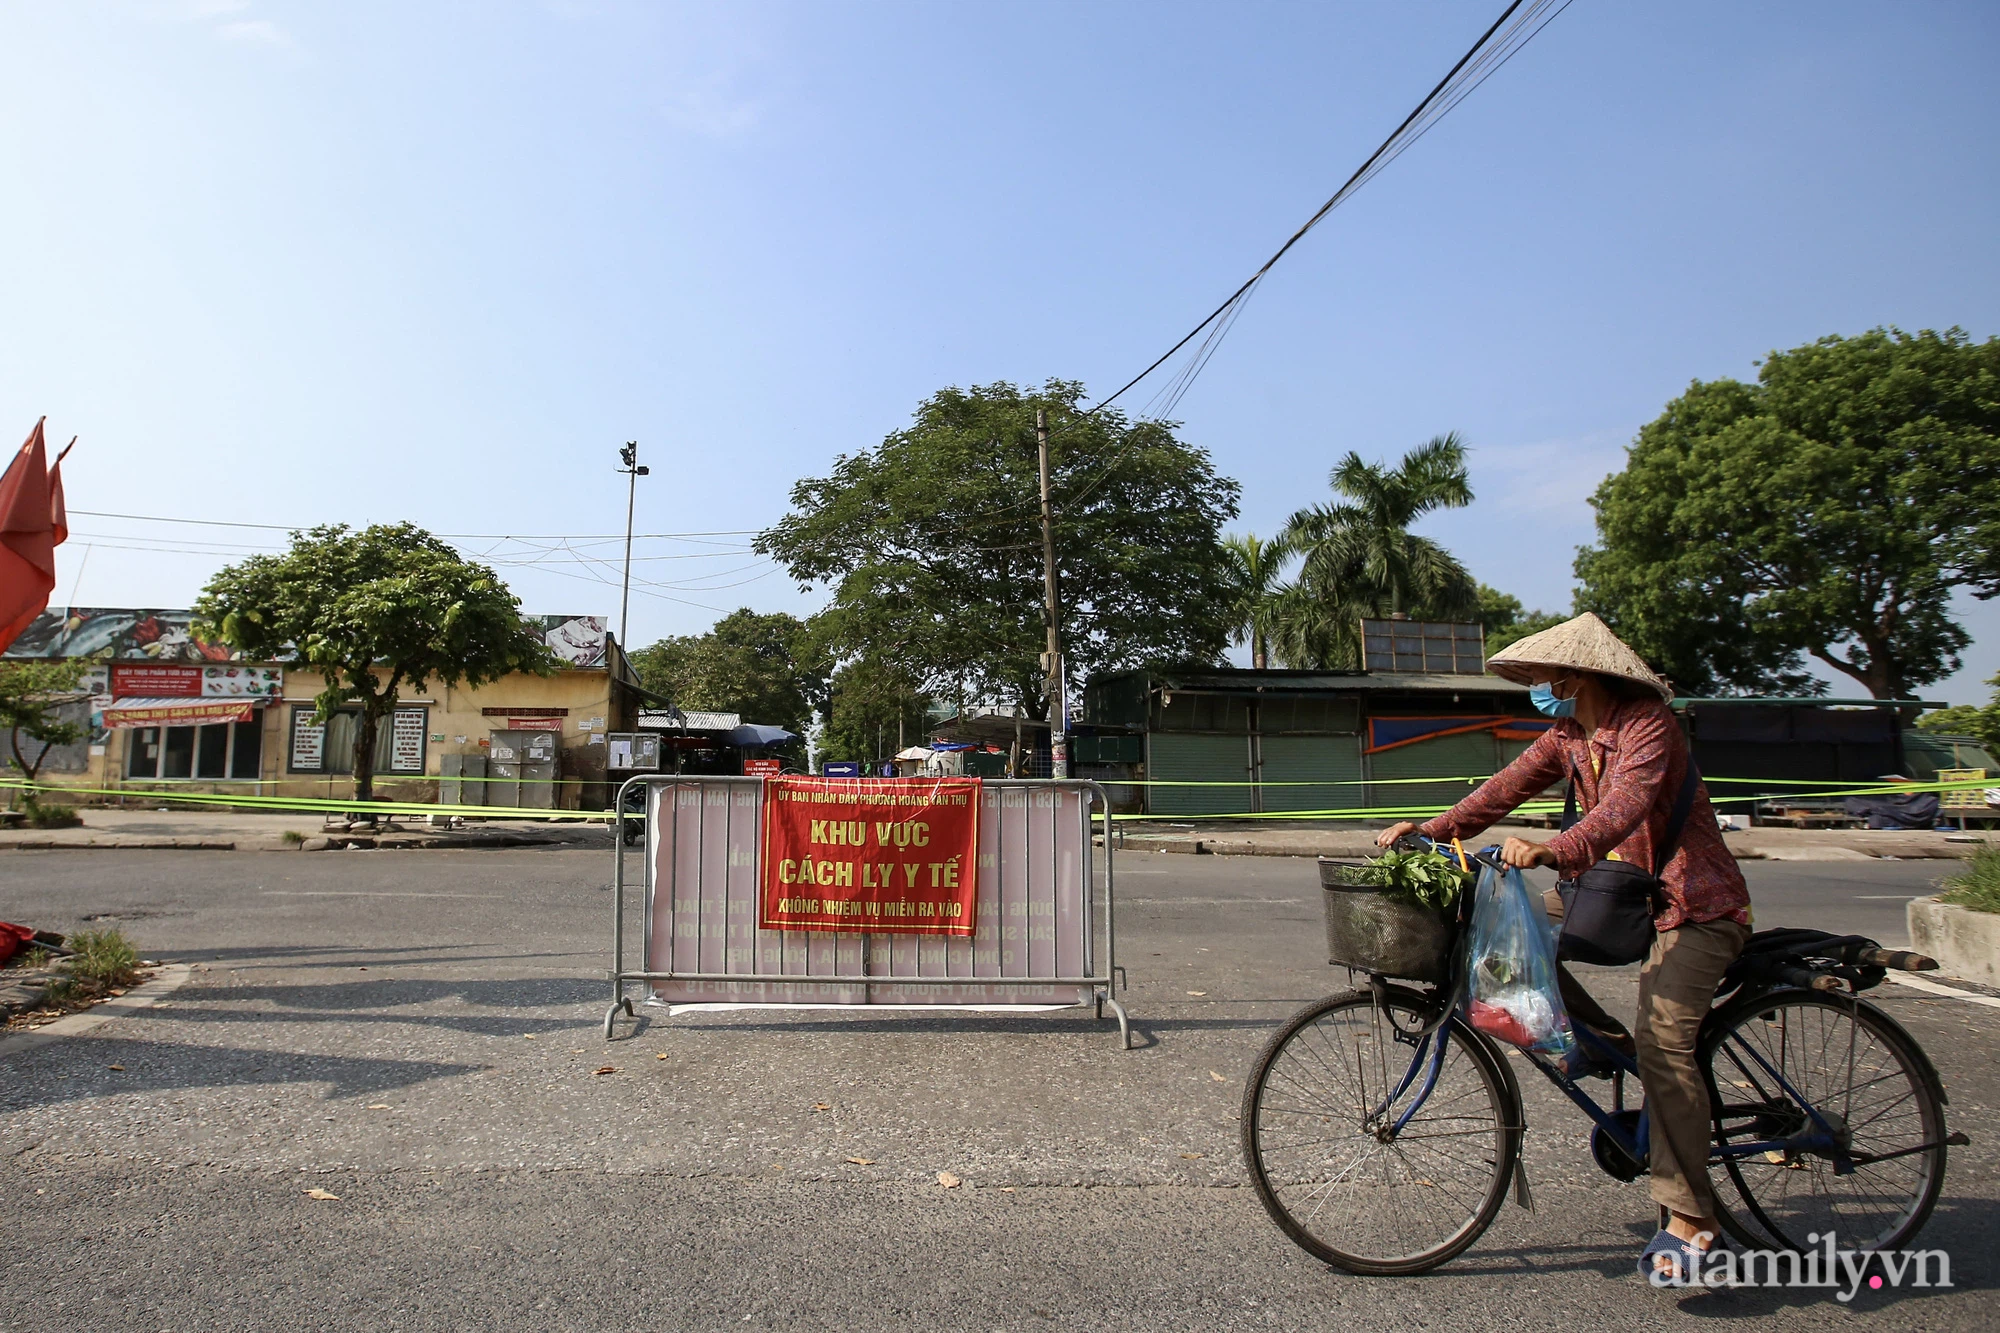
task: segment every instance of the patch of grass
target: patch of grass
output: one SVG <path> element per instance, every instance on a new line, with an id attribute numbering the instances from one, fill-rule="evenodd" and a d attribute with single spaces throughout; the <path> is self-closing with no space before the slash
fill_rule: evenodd
<path id="1" fill-rule="evenodd" d="M 2000 913 L 2000 846 L 1988 844 L 1974 851 L 1967 859 L 1962 872 L 1943 881 L 1946 892 L 1940 895 L 1942 901 L 1980 912 Z"/>
<path id="2" fill-rule="evenodd" d="M 69 937 L 66 944 L 73 952 L 63 965 L 70 978 L 78 983 L 103 989 L 128 985 L 135 981 L 141 960 L 137 951 L 121 932 L 114 928 L 100 931 L 81 931 Z"/>
<path id="3" fill-rule="evenodd" d="M 31 792 L 23 792 L 18 808 L 28 826 L 39 829 L 65 828 L 81 826 L 83 821 L 71 806 L 64 804 L 42 802 Z"/>
<path id="4" fill-rule="evenodd" d="M 281 840 L 288 845 L 297 846 L 302 844 L 305 840 L 305 834 L 295 829 L 286 829 L 281 834 Z"/>

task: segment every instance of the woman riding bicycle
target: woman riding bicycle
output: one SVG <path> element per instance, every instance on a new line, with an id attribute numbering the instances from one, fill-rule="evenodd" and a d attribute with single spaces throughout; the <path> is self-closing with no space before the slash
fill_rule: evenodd
<path id="1" fill-rule="evenodd" d="M 1435 840 L 1471 839 L 1517 807 L 1560 782 L 1572 781 L 1584 812 L 1581 820 L 1541 844 L 1510 836 L 1501 847 L 1501 859 L 1516 867 L 1548 866 L 1570 880 L 1605 858 L 1626 861 L 1657 872 L 1664 894 L 1654 917 L 1655 939 L 1640 972 L 1637 1041 L 1562 969 L 1558 982 L 1569 1013 L 1630 1054 L 1634 1044 L 1652 1126 L 1649 1155 L 1652 1197 L 1671 1213 L 1668 1225 L 1646 1251 L 1662 1267 L 1679 1251 L 1704 1250 L 1721 1231 L 1708 1169 L 1712 1108 L 1696 1058 L 1697 1037 L 1724 970 L 1741 952 L 1750 935 L 1750 901 L 1745 880 L 1722 840 L 1705 790 L 1697 789 L 1679 842 L 1664 867 L 1653 865 L 1690 762 L 1687 742 L 1669 707 L 1672 689 L 1595 615 L 1587 613 L 1509 646 L 1486 664 L 1495 675 L 1530 686 L 1537 710 L 1557 720 L 1526 752 L 1444 814 L 1422 824 L 1398 823 L 1378 836 L 1385 848 L 1413 830 Z M 1551 916 L 1561 919 L 1561 898 L 1554 891 L 1545 896 Z"/>

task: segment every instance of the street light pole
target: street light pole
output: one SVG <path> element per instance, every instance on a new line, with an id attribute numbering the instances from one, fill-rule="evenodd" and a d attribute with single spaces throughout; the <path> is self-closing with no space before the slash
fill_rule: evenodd
<path id="1" fill-rule="evenodd" d="M 1051 778 L 1066 779 L 1069 775 L 1066 675 L 1062 658 L 1060 632 L 1060 596 L 1053 538 L 1053 523 L 1050 494 L 1049 436 L 1044 409 L 1036 410 L 1040 512 L 1044 555 L 1046 640 L 1047 647 L 1042 664 L 1047 677 L 1051 734 Z"/>
<path id="2" fill-rule="evenodd" d="M 629 653 L 628 631 L 630 574 L 636 492 L 636 478 L 650 474 L 648 468 L 637 464 L 637 441 L 631 441 L 621 448 L 620 455 L 622 466 L 620 470 L 628 475 L 628 509 L 624 556 L 624 567 L 619 628 L 619 650 Z"/>

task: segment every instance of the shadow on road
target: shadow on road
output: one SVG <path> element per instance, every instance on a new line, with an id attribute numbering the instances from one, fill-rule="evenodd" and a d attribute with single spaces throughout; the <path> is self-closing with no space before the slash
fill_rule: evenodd
<path id="1" fill-rule="evenodd" d="M 5 1086 L 0 1089 L 0 1113 L 115 1095 L 164 1093 L 188 1089 L 325 1082 L 329 1099 L 379 1094 L 435 1080 L 482 1072 L 488 1065 L 315 1054 L 132 1039 L 92 1037 L 87 1044 L 87 1062 L 72 1055 L 86 1048 L 72 1046 L 60 1066 L 37 1069 L 29 1079 L 24 1061 L 42 1058 L 40 1052 L 0 1059 L 0 1069 L 6 1069 Z"/>

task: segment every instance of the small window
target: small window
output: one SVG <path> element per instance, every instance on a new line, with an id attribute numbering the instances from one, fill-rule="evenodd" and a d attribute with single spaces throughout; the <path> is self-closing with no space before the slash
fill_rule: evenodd
<path id="1" fill-rule="evenodd" d="M 199 779 L 212 780 L 223 779 L 227 774 L 227 752 L 231 727 L 227 725 L 205 725 L 197 728 L 197 737 L 194 776 Z"/>
<path id="2" fill-rule="evenodd" d="M 150 778 L 158 776 L 161 740 L 160 728 L 138 728 L 131 732 L 127 744 L 127 777 Z"/>
<path id="3" fill-rule="evenodd" d="M 233 746 L 230 762 L 230 778 L 253 780 L 261 778 L 261 748 L 262 720 L 254 719 L 247 722 L 236 723 L 233 727 Z"/>
<path id="4" fill-rule="evenodd" d="M 167 727 L 159 774 L 160 778 L 175 779 L 185 779 L 192 776 L 195 747 L 195 726 Z"/>

